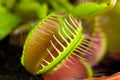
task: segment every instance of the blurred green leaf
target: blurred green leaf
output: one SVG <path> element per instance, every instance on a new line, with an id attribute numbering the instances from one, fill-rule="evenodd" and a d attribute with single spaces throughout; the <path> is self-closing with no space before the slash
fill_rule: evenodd
<path id="1" fill-rule="evenodd" d="M 71 12 L 75 17 L 80 18 L 87 18 L 85 17 L 89 18 L 87 17 L 93 17 L 98 15 L 102 13 L 103 11 L 104 13 L 105 8 L 106 10 L 107 4 L 106 3 L 98 4 L 94 2 L 86 2 L 78 5 L 74 8 L 73 9 Z"/>
<path id="2" fill-rule="evenodd" d="M 40 15 L 39 13 L 38 15 L 42 18 L 46 16 L 48 12 L 48 7 L 46 3 L 42 4 L 44 5 L 41 5 Z"/>
<path id="3" fill-rule="evenodd" d="M 108 49 L 109 53 L 119 53 L 120 51 L 120 41 L 119 43 L 120 39 L 120 1 L 118 1 L 116 5 L 112 10 L 100 17 L 100 22 L 99 22 L 102 27 L 102 28 L 107 35 L 107 36 L 108 40 L 107 38 L 108 42 Z"/>
<path id="4" fill-rule="evenodd" d="M 16 28 L 16 24 L 17 26 L 21 21 L 22 20 L 18 17 L 14 15 L 13 15 L 6 10 L 6 8 L 0 6 L 0 40 L 4 39 L 12 30 L 15 26 Z"/>
<path id="5" fill-rule="evenodd" d="M 41 19 L 42 18 L 46 16 L 48 9 L 47 5 L 45 4 L 46 3 L 42 4 L 36 1 L 22 1 L 17 5 L 16 10 L 16 14 L 17 14 L 24 17 L 26 16 L 29 17 L 34 15 L 35 16 L 36 16 Z"/>
<path id="6" fill-rule="evenodd" d="M 0 5 L 3 6 L 9 10 L 13 9 L 14 5 L 15 7 L 16 0 L 0 0 Z"/>

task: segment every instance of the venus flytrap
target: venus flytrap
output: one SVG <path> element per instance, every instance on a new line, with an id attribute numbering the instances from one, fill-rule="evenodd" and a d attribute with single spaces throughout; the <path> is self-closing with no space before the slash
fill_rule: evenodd
<path id="1" fill-rule="evenodd" d="M 82 26 L 78 22 L 73 16 L 74 16 L 81 19 L 89 18 L 101 14 L 108 6 L 108 4 L 104 3 L 98 4 L 91 2 L 85 2 L 87 3 L 80 4 L 79 7 L 73 9 L 70 13 L 72 14 L 54 14 L 54 13 L 49 15 L 44 19 L 37 24 L 30 32 L 27 38 L 25 43 L 21 60 L 22 65 L 31 73 L 34 75 L 41 74 L 43 74 L 44 79 L 47 80 L 65 80 L 82 79 L 86 77 L 90 77 L 92 76 L 92 72 L 91 69 L 84 65 L 86 63 L 79 60 L 84 60 L 88 59 L 83 56 L 85 55 L 92 54 L 94 53 L 90 51 L 95 49 L 92 48 L 106 47 L 104 46 L 103 45 L 105 40 L 102 40 L 105 38 L 101 38 L 101 34 L 102 32 L 98 29 L 95 33 L 98 35 L 94 37 L 97 37 L 98 39 L 100 35 L 100 43 L 101 44 L 98 44 L 99 40 L 97 43 L 94 41 L 92 41 L 91 35 L 89 39 L 88 39 L 85 34 L 84 35 L 82 30 L 83 30 Z M 69 72 L 68 73 L 66 72 L 70 69 L 76 72 L 73 73 Z M 79 8 L 81 9 L 81 12 L 78 12 L 81 14 L 76 14 Z M 84 75 L 82 75 L 82 72 L 78 70 L 80 69 L 81 71 L 83 68 Z M 76 69 L 75 66 L 70 64 L 74 64 L 78 67 Z M 104 51 L 104 49 L 100 49 L 100 51 Z M 54 77 L 54 75 L 58 76 L 59 77 Z M 62 73 L 61 70 L 64 72 L 66 73 Z M 95 46 L 95 45 L 101 45 L 99 46 Z M 82 69 L 80 65 L 84 66 L 82 67 Z M 93 12 L 92 13 L 92 14 L 89 13 Z M 56 78 L 60 77 L 59 78 L 59 79 Z M 74 12 L 75 10 L 75 14 Z"/>
<path id="2" fill-rule="evenodd" d="M 99 46 L 95 46 L 95 45 L 99 45 L 94 42 L 91 37 L 87 38 L 81 31 L 82 31 L 82 27 L 77 22 L 71 15 L 65 16 L 64 14 L 64 17 L 60 15 L 51 14 L 44 20 L 37 24 L 33 30 L 29 34 L 25 43 L 22 57 L 21 61 L 23 66 L 30 72 L 35 75 L 39 74 L 43 74 L 44 79 L 47 80 L 56 80 L 59 76 L 59 79 L 57 80 L 62 80 L 69 79 L 69 80 L 78 78 L 80 79 L 93 76 L 92 75 L 92 71 L 89 65 L 85 61 L 86 60 L 90 61 L 89 60 L 89 59 L 83 56 L 88 55 L 92 55 L 94 50 L 93 49 Z M 72 73 L 70 72 L 75 71 Z M 45 30 L 46 32 L 46 33 L 44 32 Z M 37 35 L 38 33 L 39 35 L 39 36 Z M 84 61 L 80 61 L 83 60 L 85 60 Z M 53 76 L 55 75 L 56 77 Z M 74 77 L 69 77 L 72 76 Z M 99 51 L 98 49 L 97 51 Z M 62 69 L 62 73 L 61 71 Z"/>
<path id="3" fill-rule="evenodd" d="M 82 43 L 84 43 L 85 37 L 84 37 L 84 34 L 82 34 L 82 28 L 81 25 L 77 23 L 77 21 L 71 15 L 66 15 L 61 16 L 61 15 L 50 14 L 46 19 L 37 24 L 34 29 L 30 33 L 28 36 L 24 46 L 23 54 L 21 60 L 22 65 L 31 73 L 35 75 L 37 75 L 37 74 L 47 74 L 45 76 L 48 75 L 47 77 L 50 77 L 51 72 L 54 74 L 54 71 L 57 76 L 64 76 L 64 79 L 61 78 L 60 79 L 64 80 L 64 79 L 69 79 L 70 78 L 70 74 L 75 76 L 70 79 L 74 79 L 75 77 L 78 77 L 77 75 L 82 75 L 82 73 L 84 73 L 84 75 L 78 78 L 92 77 L 92 71 L 91 70 L 90 67 L 85 66 L 85 62 L 82 62 L 78 60 L 81 59 L 84 60 L 84 58 L 81 57 L 81 55 L 86 55 L 90 53 L 85 53 L 83 48 L 82 50 Z M 68 75 L 64 76 L 64 74 L 61 73 L 61 74 L 57 75 L 61 69 L 65 68 L 65 72 L 67 72 L 66 70 L 68 70 L 69 67 L 71 67 L 72 70 L 75 70 L 75 73 L 78 73 L 78 74 L 72 74 L 72 73 L 68 72 Z M 78 70 L 80 68 L 86 71 L 82 72 Z M 74 63 L 76 66 L 79 65 L 76 69 L 75 66 L 73 65 Z M 62 66 L 68 66 L 68 68 L 66 68 Z M 53 78 L 53 80 L 55 80 L 56 78 Z M 70 64 L 70 62 L 73 63 L 73 64 Z M 76 62 L 73 61 L 75 60 Z M 90 41 L 89 43 L 91 43 Z M 67 62 L 67 64 L 65 64 Z M 56 71 L 58 71 L 57 73 Z M 87 52 L 87 49 L 86 49 Z M 69 62 L 69 65 L 68 62 Z M 58 65 L 59 65 L 59 68 Z M 83 66 L 83 67 L 80 67 Z"/>

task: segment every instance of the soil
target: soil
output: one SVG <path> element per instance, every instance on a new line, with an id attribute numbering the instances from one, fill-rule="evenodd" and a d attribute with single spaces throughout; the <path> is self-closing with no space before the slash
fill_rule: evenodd
<path id="1" fill-rule="evenodd" d="M 20 62 L 20 58 L 22 54 L 22 48 L 20 47 L 15 46 L 11 44 L 10 45 L 7 37 L 6 39 L 0 42 L 0 80 L 43 80 L 41 76 L 42 75 L 37 76 L 33 76 L 33 75 L 27 72 L 21 64 Z"/>
<path id="2" fill-rule="evenodd" d="M 22 54 L 22 48 L 11 44 L 9 42 L 9 37 L 7 37 L 7 38 L 1 41 L 0 42 L 0 80 L 42 80 L 44 79 L 40 76 L 42 75 L 34 76 L 25 70 L 23 66 L 22 66 L 20 62 L 20 58 Z M 94 77 L 105 76 L 111 75 L 119 71 L 120 71 L 120 61 L 115 60 L 110 57 L 106 55 L 106 57 L 104 57 L 104 59 L 97 65 L 93 67 L 94 73 Z"/>

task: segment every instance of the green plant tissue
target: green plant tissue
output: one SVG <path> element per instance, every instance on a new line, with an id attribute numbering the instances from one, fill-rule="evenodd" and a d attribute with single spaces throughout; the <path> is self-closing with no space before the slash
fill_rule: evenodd
<path id="1" fill-rule="evenodd" d="M 1 6 L 0 7 L 0 40 L 4 39 L 12 30 L 12 29 L 18 25 L 21 21 L 22 20 L 18 17 L 12 14 L 8 11 L 6 10 L 7 9 Z"/>

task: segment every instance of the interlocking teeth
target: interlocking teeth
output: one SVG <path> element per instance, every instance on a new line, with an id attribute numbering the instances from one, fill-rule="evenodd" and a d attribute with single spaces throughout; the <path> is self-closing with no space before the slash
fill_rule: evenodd
<path id="1" fill-rule="evenodd" d="M 87 39 L 82 42 L 85 44 L 91 44 L 89 45 L 97 46 L 97 44 L 93 43 L 92 40 L 89 40 Z"/>
<path id="2" fill-rule="evenodd" d="M 74 27 L 68 22 L 66 18 L 65 19 L 65 23 L 64 21 L 66 27 L 68 25 L 76 34 L 76 31 Z"/>
<path id="3" fill-rule="evenodd" d="M 71 22 L 76 29 L 81 28 L 81 26 L 79 26 L 78 21 L 77 23 L 76 18 L 75 20 L 71 14 L 69 14 L 69 18 Z"/>
<path id="4" fill-rule="evenodd" d="M 70 37 L 62 26 L 62 30 L 63 32 L 71 42 L 72 39 L 71 36 Z"/>
<path id="5" fill-rule="evenodd" d="M 90 52 L 86 50 L 81 48 L 77 48 L 75 51 L 83 55 L 92 54 Z"/>
<path id="6" fill-rule="evenodd" d="M 93 52 L 92 48 L 91 50 L 89 46 L 79 45 L 81 46 L 77 48 L 84 50 L 85 50 L 89 52 L 88 54 L 94 53 Z M 84 52 L 84 51 L 83 50 L 83 52 Z"/>
<path id="7" fill-rule="evenodd" d="M 84 58 L 80 55 L 82 53 L 76 54 L 78 53 L 73 53 L 73 55 L 85 61 L 89 61 L 88 60 Z"/>
<path id="8" fill-rule="evenodd" d="M 82 54 L 82 52 L 84 56 L 85 55 L 89 54 L 90 55 L 94 53 L 94 52 L 93 48 L 97 50 L 98 49 L 98 45 L 94 43 L 94 41 L 89 40 L 85 39 L 85 41 L 84 39 L 80 45 L 79 44 L 75 51 Z"/>
<path id="9" fill-rule="evenodd" d="M 69 21 L 69 23 L 66 17 L 64 21 L 66 25 L 70 27 L 72 31 L 73 31 L 75 32 L 71 32 L 77 34 L 76 31 L 78 28 L 81 28 L 78 24 L 76 20 L 75 20 L 71 14 L 68 15 Z"/>
<path id="10" fill-rule="evenodd" d="M 58 33 L 62 39 L 62 40 L 66 42 L 67 46 L 69 43 L 59 31 Z"/>
<path id="11" fill-rule="evenodd" d="M 62 51 L 67 47 L 68 47 L 71 42 L 75 37 L 78 33 L 77 34 L 77 29 L 78 29 L 82 28 L 80 27 L 72 16 L 72 15 L 69 14 L 68 16 L 68 20 L 66 17 L 63 22 L 63 26 L 61 27 L 61 31 L 58 31 L 59 39 L 56 37 L 57 36 L 53 34 L 53 37 L 54 41 L 52 40 L 50 40 L 50 43 L 52 47 L 52 51 L 53 50 L 57 51 L 58 55 L 62 52 L 57 48 L 59 47 L 55 47 L 58 45 L 62 47 L 63 48 Z M 47 48 L 48 55 L 49 54 L 52 58 L 54 60 L 56 58 L 53 54 L 50 49 Z M 53 17 L 51 17 L 49 21 L 48 19 L 49 24 L 51 21 L 52 24 L 50 25 L 56 24 L 56 21 L 54 24 L 53 20 L 57 20 L 55 17 L 57 16 Z M 79 53 L 84 53 L 81 51 L 79 51 Z M 65 44 L 61 43 L 63 42 L 67 43 Z M 70 62 L 73 64 L 73 62 L 69 61 Z M 74 55 L 79 56 L 77 54 Z M 83 57 L 78 56 L 81 58 Z M 47 25 L 49 25 L 48 22 Z M 68 32 L 66 32 L 67 30 Z M 67 33 L 69 32 L 69 34 Z M 69 42 L 68 40 L 69 38 Z"/>
<path id="12" fill-rule="evenodd" d="M 91 41 L 99 41 L 100 39 L 93 36 L 89 37 L 91 36 L 85 36 L 86 40 Z M 100 37 L 105 37 L 101 35 Z"/>
<path id="13" fill-rule="evenodd" d="M 72 64 L 73 64 L 75 63 L 67 58 L 72 54 L 75 56 L 76 56 L 84 60 L 86 60 L 80 55 L 78 55 L 83 53 L 83 52 L 79 50 L 79 54 L 74 53 L 74 50 L 78 50 L 76 48 L 79 44 L 80 43 L 83 41 L 84 37 L 84 35 L 82 33 L 82 28 L 77 22 L 72 15 L 68 14 L 70 15 L 65 16 L 59 21 L 57 17 L 58 16 L 54 16 L 50 17 L 47 21 L 46 19 L 46 23 L 44 23 L 44 25 L 49 26 L 50 26 L 50 28 L 56 28 L 56 26 L 59 26 L 58 30 L 56 34 L 52 31 L 47 29 L 47 28 L 44 29 L 47 33 L 41 32 L 42 34 L 47 35 L 49 34 L 47 34 L 48 32 L 51 36 L 52 36 L 50 40 L 49 39 L 49 43 L 50 47 L 49 45 L 46 49 L 45 55 L 46 54 L 40 61 L 41 62 L 41 66 L 44 67 L 39 71 L 37 72 L 39 73 L 43 73 L 50 69 L 48 68 L 53 68 L 55 66 L 59 65 L 59 63 L 67 59 L 68 59 L 68 61 Z M 63 65 L 66 67 L 70 69 L 70 66 L 68 65 Z M 84 50 L 85 55 L 87 52 L 87 51 L 85 52 Z M 57 29 L 53 29 L 55 30 Z"/>
<path id="14" fill-rule="evenodd" d="M 74 62 L 69 59 L 67 59 L 67 61 L 74 65 Z"/>
<path id="15" fill-rule="evenodd" d="M 42 64 L 40 65 L 44 68 L 46 66 Z"/>
<path id="16" fill-rule="evenodd" d="M 66 64 L 62 65 L 69 69 L 70 69 L 72 68 L 68 65 Z"/>
<path id="17" fill-rule="evenodd" d="M 65 27 L 63 28 L 66 28 L 70 33 L 71 34 L 74 36 L 76 35 L 69 29 L 65 23 L 64 21 L 63 23 Z"/>
<path id="18" fill-rule="evenodd" d="M 49 62 L 44 59 L 42 59 L 45 63 L 49 64 Z"/>
<path id="19" fill-rule="evenodd" d="M 93 48 L 97 50 L 98 50 L 98 45 L 94 43 L 92 42 L 94 41 L 89 40 L 91 41 L 87 40 L 84 40 L 82 44 L 84 45 L 88 45 L 88 46 Z"/>

